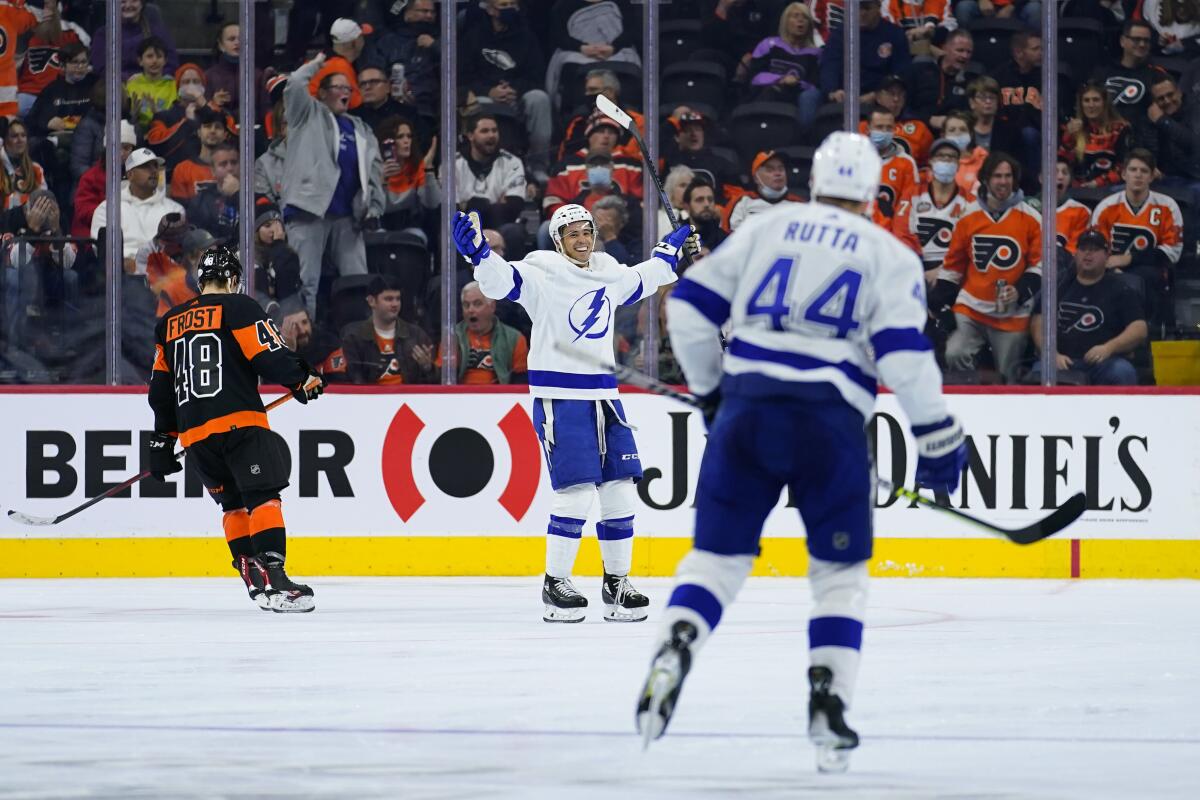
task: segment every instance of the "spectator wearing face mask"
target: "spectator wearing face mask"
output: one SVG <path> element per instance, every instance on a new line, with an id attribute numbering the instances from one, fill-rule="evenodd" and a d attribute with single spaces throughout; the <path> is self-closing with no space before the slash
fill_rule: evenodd
<path id="1" fill-rule="evenodd" d="M 879 154 L 882 164 L 876 208 L 882 217 L 889 221 L 894 219 L 898 205 L 909 198 L 917 187 L 917 166 L 914 160 L 895 140 L 894 130 L 896 121 L 894 113 L 878 105 L 868 115 L 868 136 Z"/>
<path id="2" fill-rule="evenodd" d="M 764 211 L 780 203 L 803 203 L 803 198 L 789 191 L 787 181 L 787 167 L 784 154 L 773 151 L 765 151 L 757 154 L 753 160 L 751 170 L 756 187 L 750 190 L 740 189 L 727 205 L 721 228 L 728 233 L 734 230 L 751 215 Z"/>
<path id="3" fill-rule="evenodd" d="M 207 88 L 204 70 L 194 63 L 185 63 L 176 70 L 174 77 L 177 88 L 177 100 L 171 107 L 155 114 L 146 133 L 146 142 L 162 153 L 170 171 L 184 160 L 197 158 L 201 149 L 201 142 L 198 135 L 200 120 L 223 119 L 226 135 L 236 135 L 237 125 L 233 117 L 221 111 L 207 99 Z M 215 134 L 208 139 L 213 140 L 217 138 Z"/>
<path id="4" fill-rule="evenodd" d="M 643 183 L 641 163 L 633 159 L 613 154 L 619 139 L 620 128 L 613 120 L 595 111 L 586 131 L 587 147 L 575 152 L 555 167 L 543 200 L 543 213 L 547 219 L 562 205 L 569 202 L 582 202 L 575 199 L 593 193 L 599 196 L 614 189 L 621 194 L 640 203 L 643 195 Z M 599 159 L 589 164 L 590 159 Z"/>
<path id="5" fill-rule="evenodd" d="M 930 168 L 928 180 L 921 182 L 914 193 L 898 207 L 897 217 L 900 224 L 920 245 L 927 285 L 932 287 L 936 281 L 937 273 L 943 262 L 956 225 L 975 199 L 974 195 L 962 191 L 956 182 L 961 150 L 955 142 L 943 138 L 934 142 L 930 149 Z"/>

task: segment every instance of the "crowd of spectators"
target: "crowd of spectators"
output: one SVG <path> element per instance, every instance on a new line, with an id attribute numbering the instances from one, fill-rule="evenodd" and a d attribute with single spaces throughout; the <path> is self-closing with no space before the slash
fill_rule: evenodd
<path id="1" fill-rule="evenodd" d="M 254 131 L 239 131 L 241 31 L 231 18 L 207 23 L 202 33 L 173 24 L 183 3 L 121 0 L 121 98 L 124 378 L 145 379 L 149 365 L 143 335 L 158 314 L 197 291 L 190 267 L 211 241 L 237 241 L 241 224 L 254 224 L 253 290 L 290 342 L 334 380 L 371 384 L 438 383 L 445 346 L 456 347 L 460 383 L 523 382 L 530 325 L 519 306 L 485 299 L 462 263 L 441 264 L 438 237 L 443 202 L 479 213 L 494 251 L 515 259 L 536 248 L 551 248 L 548 218 L 563 203 L 581 203 L 593 213 L 600 248 L 631 264 L 670 226 L 664 209 L 652 230 L 644 230 L 642 153 L 626 131 L 594 109 L 599 94 L 625 108 L 644 133 L 647 114 L 659 116 L 659 168 L 674 215 L 699 229 L 705 256 L 753 213 L 808 199 L 807 174 L 814 145 L 843 122 L 841 0 L 705 0 L 661 4 L 659 108 L 642 104 L 642 7 L 631 0 L 482 0 L 459 5 L 457 126 L 439 132 L 441 44 L 435 0 L 293 1 L 284 27 L 258 20 Z M 1058 366 L 1065 380 L 1100 383 L 1151 381 L 1147 341 L 1174 332 L 1172 294 L 1178 271 L 1191 268 L 1200 219 L 1200 25 L 1184 25 L 1134 0 L 1067 0 L 1054 5 L 1089 57 L 1060 59 L 1057 181 L 1059 353 L 1041 354 L 1041 75 L 1040 0 L 861 0 L 860 125 L 885 162 L 874 218 L 922 257 L 929 289 L 931 335 L 949 382 L 1037 381 L 1039 364 Z M 103 3 L 86 0 L 2 0 L 0 9 L 0 195 L 4 226 L 0 382 L 99 381 L 103 359 L 82 352 L 104 326 L 106 34 Z M 618 313 L 619 357 L 644 368 L 649 307 Z M 441 271 L 452 269 L 462 305 L 453 340 L 441 344 Z M 241 136 L 254 139 L 253 187 L 240 186 Z M 665 337 L 658 344 L 660 376 L 678 376 Z M 441 135 L 454 136 L 454 164 L 440 163 Z M 241 192 L 254 192 L 254 220 L 241 220 Z M 454 169 L 456 197 L 443 196 L 446 169 Z"/>

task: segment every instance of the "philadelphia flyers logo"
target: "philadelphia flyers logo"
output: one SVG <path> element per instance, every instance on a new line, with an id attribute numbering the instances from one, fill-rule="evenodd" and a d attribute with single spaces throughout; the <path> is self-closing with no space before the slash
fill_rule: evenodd
<path id="1" fill-rule="evenodd" d="M 1112 229 L 1112 237 L 1113 253 L 1122 254 L 1131 251 L 1143 251 L 1152 249 L 1157 245 L 1156 237 L 1153 231 L 1145 227 L 1125 224 L 1115 224 Z"/>
<path id="2" fill-rule="evenodd" d="M 1059 328 L 1065 332 L 1075 330 L 1082 332 L 1089 332 L 1100 328 L 1104 323 L 1104 317 L 1103 312 L 1099 307 L 1095 306 L 1070 302 L 1061 302 L 1059 306 Z"/>
<path id="3" fill-rule="evenodd" d="M 1139 105 L 1146 96 L 1146 88 L 1144 83 L 1139 80 L 1123 76 L 1112 76 L 1106 80 L 1105 85 L 1112 102 L 1116 105 Z"/>
<path id="4" fill-rule="evenodd" d="M 470 421 L 471 427 L 452 428 L 438 433 L 427 431 L 425 423 L 408 404 L 403 404 L 392 419 L 384 440 L 381 465 L 384 487 L 390 503 L 401 520 L 408 522 L 427 501 L 419 483 L 454 498 L 468 498 L 482 493 L 493 484 L 497 461 L 484 427 L 475 420 Z M 514 520 L 521 521 L 534 501 L 541 474 L 541 448 L 528 413 L 521 404 L 515 404 L 495 424 L 509 453 L 510 472 L 495 500 Z M 418 466 L 428 473 L 417 476 Z M 417 455 L 418 445 L 422 446 L 421 458 Z"/>
<path id="5" fill-rule="evenodd" d="M 895 197 L 895 192 L 894 188 L 886 184 L 880 184 L 877 200 L 877 204 L 881 212 L 886 216 L 890 218 L 894 215 Z"/>
<path id="6" fill-rule="evenodd" d="M 935 217 L 919 217 L 917 227 L 917 237 L 923 248 L 932 245 L 939 248 L 947 248 L 949 244 L 955 227 L 953 222 Z"/>
<path id="7" fill-rule="evenodd" d="M 973 239 L 973 259 L 976 267 L 980 272 L 984 272 L 993 267 L 1000 270 L 1010 270 L 1020 262 L 1022 253 L 1021 248 L 1015 240 L 1007 236 L 987 235 L 975 235 Z"/>

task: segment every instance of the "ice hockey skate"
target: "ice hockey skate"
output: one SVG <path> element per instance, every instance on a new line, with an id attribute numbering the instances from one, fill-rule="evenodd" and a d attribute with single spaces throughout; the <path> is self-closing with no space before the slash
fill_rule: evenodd
<path id="1" fill-rule="evenodd" d="M 260 559 L 268 578 L 267 596 L 270 610 L 279 613 L 302 613 L 311 612 L 315 607 L 314 592 L 310 587 L 293 582 L 284 571 L 284 558 L 277 553 L 270 552 L 262 554 Z"/>
<path id="2" fill-rule="evenodd" d="M 845 706 L 841 699 L 829 691 L 834 674 L 826 667 L 810 667 L 808 674 L 811 689 L 809 703 L 809 738 L 817 749 L 816 762 L 818 771 L 825 773 L 836 773 L 845 772 L 849 765 L 850 751 L 858 746 L 859 740 L 857 733 L 846 724 L 844 717 Z"/>
<path id="3" fill-rule="evenodd" d="M 602 585 L 602 600 L 605 606 L 603 617 L 606 621 L 633 622 L 645 621 L 648 614 L 649 599 L 635 589 L 627 576 L 618 576 L 605 573 Z"/>
<path id="4" fill-rule="evenodd" d="M 569 577 L 556 578 L 546 574 L 544 581 L 542 595 L 544 606 L 544 622 L 574 623 L 583 622 L 589 602 L 575 587 Z"/>
<path id="5" fill-rule="evenodd" d="M 261 562 L 256 557 L 243 555 L 236 558 L 232 564 L 239 573 L 245 584 L 251 600 L 257 604 L 260 609 L 266 611 L 271 610 L 268 592 L 268 578 L 267 573 Z"/>
<path id="6" fill-rule="evenodd" d="M 692 657 L 690 647 L 698 635 L 694 624 L 681 620 L 672 625 L 670 639 L 661 648 L 652 663 L 650 673 L 640 695 L 636 713 L 637 728 L 643 739 L 643 749 L 648 748 L 650 742 L 664 734 L 672 715 L 684 680 L 690 668 Z"/>

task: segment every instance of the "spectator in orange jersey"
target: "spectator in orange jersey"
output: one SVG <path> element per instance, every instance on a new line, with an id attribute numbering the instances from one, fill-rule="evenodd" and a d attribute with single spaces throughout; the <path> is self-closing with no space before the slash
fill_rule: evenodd
<path id="1" fill-rule="evenodd" d="M 224 112 L 215 101 L 207 100 L 208 89 L 204 72 L 196 64 L 186 63 L 176 70 L 174 77 L 177 88 L 177 101 L 170 107 L 155 114 L 146 133 L 146 142 L 157 150 L 166 160 L 169 172 L 184 159 L 195 159 L 200 149 L 197 133 L 196 113 L 205 108 L 223 113 L 227 135 L 237 136 L 237 122 L 228 112 Z"/>
<path id="2" fill-rule="evenodd" d="M 954 29 L 958 24 L 951 13 L 951 0 L 886 0 L 883 10 L 884 16 L 903 29 L 915 55 L 919 53 L 928 53 L 930 45 L 939 26 L 948 30 Z"/>
<path id="3" fill-rule="evenodd" d="M 955 181 L 960 155 L 958 145 L 945 137 L 936 141 L 931 148 L 931 166 L 929 178 L 921 183 L 913 195 L 900 203 L 896 217 L 898 229 L 917 240 L 928 286 L 933 286 L 944 259 L 955 228 L 974 200 L 975 196 L 962 192 Z"/>
<path id="4" fill-rule="evenodd" d="M 623 106 L 620 99 L 621 87 L 619 78 L 614 71 L 602 69 L 594 69 L 585 74 L 584 93 L 588 103 L 587 110 L 573 117 L 566 125 L 563 139 L 558 152 L 558 160 L 564 160 L 568 154 L 586 146 L 586 131 L 593 115 L 596 95 L 603 95 L 619 107 Z M 627 132 L 621 131 L 619 135 L 619 140 L 613 149 L 614 154 L 641 160 L 641 152 L 633 138 Z M 644 136 L 645 126 L 644 119 L 640 113 L 627 108 L 625 112 L 630 115 L 638 129 L 640 135 Z"/>
<path id="5" fill-rule="evenodd" d="M 1074 185 L 1080 187 L 1095 187 L 1113 185 L 1119 181 L 1121 169 L 1130 140 L 1130 124 L 1116 112 L 1105 88 L 1097 83 L 1087 83 L 1077 94 L 1075 116 L 1062 126 L 1060 141 L 1060 152 L 1065 155 L 1071 165 Z"/>
<path id="6" fill-rule="evenodd" d="M 349 378 L 353 383 L 386 385 L 407 384 L 425 384 L 435 382 L 433 346 L 427 334 L 419 327 L 400 318 L 401 294 L 399 284 L 389 276 L 376 275 L 368 287 L 367 300 L 371 313 L 365 320 L 348 324 L 342 331 L 341 337 Z"/>
<path id="7" fill-rule="evenodd" d="M 28 41 L 18 80 L 18 98 L 19 116 L 27 119 L 36 101 L 48 87 L 64 74 L 64 67 L 75 54 L 68 56 L 62 49 L 74 45 L 81 49 L 84 66 L 82 73 L 85 77 L 90 71 L 90 58 L 79 34 L 84 31 L 73 23 L 59 24 L 44 17 L 47 11 L 43 10 L 43 23 L 49 23 L 46 36 L 39 35 L 39 29 L 35 29 Z"/>
<path id="8" fill-rule="evenodd" d="M 1129 152 L 1122 174 L 1126 187 L 1101 201 L 1093 212 L 1092 223 L 1110 240 L 1112 253 L 1107 262 L 1108 268 L 1135 275 L 1140 279 L 1146 300 L 1147 318 L 1153 323 L 1160 319 L 1170 273 L 1179 261 L 1183 251 L 1183 220 L 1179 206 L 1170 196 L 1150 190 L 1150 185 L 1157 168 L 1155 156 L 1148 150 L 1136 148 Z"/>
<path id="9" fill-rule="evenodd" d="M 194 119 L 199 147 L 199 151 L 195 157 L 182 160 L 174 170 L 168 192 L 169 196 L 178 201 L 185 202 L 196 196 L 200 189 L 213 183 L 213 148 L 225 142 L 228 136 L 225 114 L 209 106 L 203 106 L 195 112 Z"/>
<path id="10" fill-rule="evenodd" d="M 979 182 L 978 174 L 989 152 L 975 143 L 973 131 L 974 117 L 969 111 L 959 110 L 947 115 L 944 127 L 944 137 L 955 143 L 960 148 L 961 153 L 956 181 L 961 191 L 973 195 L 978 194 Z"/>
<path id="11" fill-rule="evenodd" d="M 1027 339 L 1028 322 L 1033 297 L 1041 289 L 1040 239 L 1041 231 L 1040 214 L 1026 203 L 1020 189 L 1020 166 L 1014 157 L 998 152 L 989 155 L 981 171 L 981 193 L 956 226 L 937 282 L 929 297 L 931 310 L 944 329 L 955 327 L 947 342 L 945 357 L 950 370 L 974 370 L 976 357 L 985 345 L 990 347 L 997 369 L 1008 383 L 1016 382 Z"/>
<path id="12" fill-rule="evenodd" d="M 934 137 L 925 122 L 911 115 L 907 108 L 907 86 L 900 76 L 892 75 L 884 78 L 875 94 L 878 106 L 891 111 L 896 120 L 894 131 L 894 141 L 910 155 L 921 169 L 925 168 L 929 157 L 929 149 Z M 859 123 L 859 132 L 868 136 L 868 124 L 864 120 Z"/>
<path id="13" fill-rule="evenodd" d="M 1071 178 L 1070 163 L 1066 158 L 1060 155 L 1056 165 L 1056 192 L 1057 196 L 1056 229 L 1057 246 L 1063 248 L 1068 254 L 1074 254 L 1076 250 L 1076 242 L 1079 236 L 1091 223 L 1091 209 L 1070 197 Z"/>
<path id="14" fill-rule="evenodd" d="M 455 342 L 458 351 L 457 364 L 457 382 L 464 385 L 520 384 L 527 383 L 528 342 L 519 331 L 499 321 L 496 317 L 496 302 L 485 297 L 480 290 L 477 282 L 471 281 L 461 289 L 462 320 L 455 325 Z M 436 364 L 440 369 L 444 353 L 439 349 Z"/>
<path id="15" fill-rule="evenodd" d="M 14 118 L 19 114 L 17 61 L 26 51 L 28 42 L 33 35 L 48 39 L 61 36 L 57 0 L 47 0 L 41 23 L 26 7 L 21 0 L 0 4 L 0 116 Z"/>
<path id="16" fill-rule="evenodd" d="M 406 230 L 427 239 L 424 229 L 431 221 L 432 214 L 441 204 L 441 186 L 433 169 L 438 143 L 437 137 L 433 138 L 423 157 L 419 154 L 414 137 L 414 125 L 406 119 L 394 116 L 383 120 L 375 130 L 380 146 L 383 180 L 386 200 L 382 224 L 385 229 L 397 231 Z"/>
<path id="17" fill-rule="evenodd" d="M 644 197 L 641 161 L 612 154 L 618 143 L 621 129 L 615 122 L 597 111 L 593 113 L 586 132 L 587 148 L 574 153 L 554 168 L 543 199 L 543 214 L 548 219 L 558 207 L 597 188 L 603 193 L 614 186 L 625 197 L 640 200 Z M 608 160 L 606 180 L 599 180 L 601 174 L 590 170 L 587 161 L 596 157 L 604 157 Z"/>
<path id="18" fill-rule="evenodd" d="M 889 110 L 877 105 L 870 112 L 867 118 L 869 139 L 881 156 L 882 165 L 876 206 L 884 218 L 890 221 L 894 218 L 898 203 L 909 198 L 916 190 L 918 178 L 916 162 L 895 141 L 894 129 L 896 122 L 894 114 Z"/>
<path id="19" fill-rule="evenodd" d="M 42 167 L 31 159 L 29 151 L 28 129 L 24 122 L 15 118 L 9 123 L 0 155 L 0 194 L 3 198 L 3 209 L 11 209 L 25 204 L 33 192 L 48 188 Z"/>

